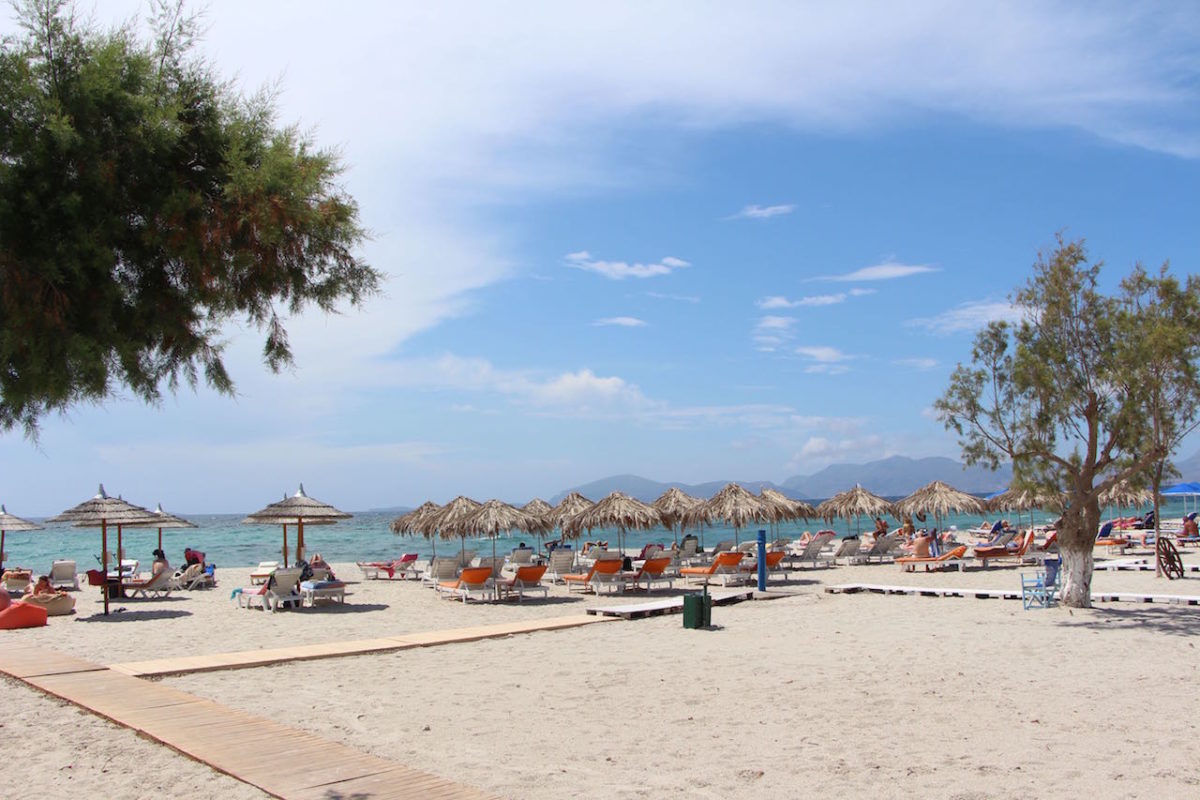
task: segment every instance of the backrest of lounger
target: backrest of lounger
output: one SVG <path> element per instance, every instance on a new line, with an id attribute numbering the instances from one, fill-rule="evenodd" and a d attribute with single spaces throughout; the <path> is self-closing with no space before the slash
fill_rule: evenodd
<path id="1" fill-rule="evenodd" d="M 284 595 L 292 594 L 296 589 L 303 571 L 298 568 L 290 568 L 288 569 L 278 569 L 274 571 L 275 582 L 270 591 L 275 594 Z"/>
<path id="2" fill-rule="evenodd" d="M 657 557 L 655 558 L 647 559 L 642 566 L 642 572 L 647 575 L 656 576 L 661 575 L 670 564 L 672 560 L 668 557 Z"/>
<path id="3" fill-rule="evenodd" d="M 572 568 L 574 561 L 574 550 L 568 550 L 556 549 L 550 553 L 550 566 L 556 574 L 561 574 Z"/>
<path id="4" fill-rule="evenodd" d="M 609 559 L 597 560 L 594 565 L 593 570 L 594 574 L 601 575 L 613 575 L 621 571 L 623 562 L 620 558 L 611 558 Z"/>
<path id="5" fill-rule="evenodd" d="M 606 548 L 600 549 L 593 548 L 589 553 L 596 561 L 610 561 L 615 560 L 620 561 L 623 555 L 618 551 L 610 551 Z"/>
<path id="6" fill-rule="evenodd" d="M 778 568 L 783 558 L 786 554 L 785 551 L 776 551 L 772 552 L 768 552 L 766 556 L 766 565 L 768 570 L 772 570 Z"/>
<path id="7" fill-rule="evenodd" d="M 538 584 L 548 568 L 546 565 L 530 565 L 528 566 L 522 566 L 518 568 L 513 581 L 527 587 Z"/>
<path id="8" fill-rule="evenodd" d="M 1032 529 L 1027 531 L 1020 546 L 1016 552 L 1016 555 L 1023 556 L 1032 545 L 1035 538 L 1035 533 Z"/>
<path id="9" fill-rule="evenodd" d="M 67 560 L 53 561 L 49 577 L 52 580 L 70 580 L 76 576 L 76 562 Z"/>
<path id="10" fill-rule="evenodd" d="M 462 585 L 469 587 L 476 587 L 483 586 L 492 576 L 492 569 L 489 565 L 485 567 L 468 567 L 463 569 L 460 578 Z"/>
<path id="11" fill-rule="evenodd" d="M 732 569 L 736 568 L 743 558 L 745 553 L 738 551 L 727 551 L 718 553 L 711 566 L 713 572 Z"/>

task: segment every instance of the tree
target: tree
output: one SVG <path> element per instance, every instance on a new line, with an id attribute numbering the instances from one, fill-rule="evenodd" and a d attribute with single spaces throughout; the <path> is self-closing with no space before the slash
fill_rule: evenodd
<path id="1" fill-rule="evenodd" d="M 354 254 L 365 239 L 354 201 L 335 183 L 343 168 L 335 154 L 317 148 L 295 127 L 277 127 L 271 93 L 242 97 L 194 52 L 198 25 L 178 0 L 159 0 L 154 7 L 152 41 L 141 42 L 131 24 L 106 33 L 78 20 L 68 0 L 23 0 L 15 5 L 25 34 L 4 40 L 0 51 L 0 226 L 0 431 L 20 425 L 32 437 L 45 413 L 105 399 L 124 386 L 146 402 L 158 402 L 164 387 L 174 392 L 182 379 L 195 389 L 201 372 L 207 385 L 231 395 L 234 385 L 222 361 L 221 325 L 236 317 L 265 331 L 264 360 L 275 372 L 293 361 L 276 303 L 294 314 L 312 304 L 329 313 L 343 299 L 356 306 L 377 290 L 380 275 Z"/>
<path id="2" fill-rule="evenodd" d="M 1184 286 L 1164 266 L 1154 277 L 1138 265 L 1113 297 L 1098 290 L 1101 264 L 1089 265 L 1083 241 L 1065 242 L 1060 235 L 1055 251 L 1038 257 L 1031 280 L 1013 296 L 1020 321 L 992 323 L 977 336 L 970 366 L 958 365 L 935 408 L 948 429 L 958 434 L 966 462 L 997 466 L 1004 460 L 1012 460 L 1015 483 L 1064 495 L 1064 514 L 1058 534 L 1065 581 L 1062 600 L 1068 606 L 1089 607 L 1093 563 L 1092 552 L 1100 520 L 1099 495 L 1119 481 L 1143 482 L 1197 426 L 1200 400 L 1200 277 L 1189 275 Z"/>

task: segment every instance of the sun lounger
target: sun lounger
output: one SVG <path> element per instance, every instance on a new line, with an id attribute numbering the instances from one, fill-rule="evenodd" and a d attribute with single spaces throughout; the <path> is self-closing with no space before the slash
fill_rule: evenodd
<path id="1" fill-rule="evenodd" d="M 938 556 L 907 556 L 894 559 L 895 563 L 899 564 L 904 571 L 913 572 L 918 565 L 924 566 L 926 571 L 955 567 L 963 571 L 967 560 L 964 557 L 968 549 L 966 545 L 961 545 Z"/>
<path id="2" fill-rule="evenodd" d="M 709 566 L 699 567 L 685 567 L 680 571 L 683 578 L 688 582 L 697 582 L 707 584 L 718 580 L 724 585 L 729 585 L 730 581 L 737 583 L 744 582 L 747 578 L 738 569 L 745 554 L 734 551 L 727 551 L 717 554 Z"/>
<path id="3" fill-rule="evenodd" d="M 152 594 L 156 597 L 169 596 L 172 590 L 171 581 L 174 574 L 164 569 L 143 581 L 129 581 L 124 583 L 123 588 L 130 598 L 141 596 L 147 598 Z"/>
<path id="4" fill-rule="evenodd" d="M 79 586 L 76 565 L 76 561 L 66 560 L 58 560 L 53 562 L 48 577 L 52 586 L 57 589 L 79 590 Z"/>
<path id="5" fill-rule="evenodd" d="M 1035 532 L 1029 529 L 1023 537 L 1019 545 L 1015 547 L 988 547 L 978 546 L 974 548 L 972 555 L 983 567 L 987 567 L 989 561 L 1007 561 L 1014 560 L 1018 564 L 1023 563 L 1027 553 L 1032 545 L 1035 538 Z"/>
<path id="6" fill-rule="evenodd" d="M 786 581 L 787 573 L 781 564 L 787 553 L 781 550 L 767 552 L 765 560 L 768 580 L 772 577 L 779 577 Z M 754 580 L 757 573 L 758 564 L 757 557 L 744 560 L 739 566 L 739 571 L 746 574 L 748 582 Z"/>
<path id="7" fill-rule="evenodd" d="M 556 549 L 548 555 L 548 564 L 547 575 L 552 582 L 559 582 L 563 580 L 563 576 L 572 572 L 574 565 L 574 558 L 575 554 L 573 550 Z"/>
<path id="8" fill-rule="evenodd" d="M 863 552 L 860 547 L 859 553 L 854 558 L 861 563 L 870 563 L 874 560 L 878 560 L 881 564 L 885 559 L 894 559 L 902 543 L 901 534 L 897 531 L 876 538 L 871 548 Z"/>
<path id="9" fill-rule="evenodd" d="M 260 562 L 256 568 L 250 572 L 250 581 L 252 585 L 265 584 L 273 572 L 282 566 L 276 561 L 268 561 L 264 562 Z"/>
<path id="10" fill-rule="evenodd" d="M 599 593 L 602 586 L 618 591 L 624 591 L 624 579 L 621 574 L 623 561 L 619 558 L 608 558 L 596 560 L 586 574 L 571 574 L 563 575 L 562 579 L 570 592 L 574 586 L 585 592 L 590 590 Z"/>
<path id="11" fill-rule="evenodd" d="M 458 558 L 434 558 L 422 578 L 422 585 L 436 588 L 446 581 L 450 581 L 456 578 L 460 571 Z"/>
<path id="12" fill-rule="evenodd" d="M 172 590 L 183 590 L 197 588 L 207 577 L 204 571 L 204 566 L 199 563 L 189 564 L 186 568 L 177 571 L 173 573 L 169 581 L 169 585 Z"/>
<path id="13" fill-rule="evenodd" d="M 632 588 L 637 589 L 644 583 L 647 592 L 651 591 L 654 584 L 659 583 L 665 583 L 668 589 L 673 587 L 673 577 L 667 574 L 666 571 L 672 562 L 669 556 L 659 556 L 654 558 L 646 559 L 639 570 L 629 578 L 628 582 Z"/>
<path id="14" fill-rule="evenodd" d="M 518 547 L 513 549 L 508 557 L 508 563 L 515 568 L 518 567 L 532 564 L 534 552 L 533 548 L 523 547 L 525 548 Z"/>
<path id="15" fill-rule="evenodd" d="M 300 568 L 276 569 L 269 580 L 260 587 L 250 587 L 235 593 L 240 607 L 250 608 L 257 605 L 265 610 L 278 611 L 282 606 L 300 607 L 302 598 L 299 592 L 299 583 L 302 572 Z"/>
<path id="16" fill-rule="evenodd" d="M 345 583 L 340 581 L 317 580 L 307 580 L 299 583 L 299 592 L 301 596 L 301 605 L 307 604 L 311 608 L 317 601 L 324 600 L 341 603 L 345 603 Z"/>
<path id="17" fill-rule="evenodd" d="M 502 571 L 506 561 L 504 556 L 498 555 L 494 557 L 490 556 L 480 557 L 478 566 L 483 567 L 488 567 L 492 569 L 492 579 L 499 580 L 503 578 Z"/>
<path id="18" fill-rule="evenodd" d="M 842 564 L 851 564 L 855 563 L 861 548 L 861 541 L 858 537 L 841 539 L 836 549 L 831 558 L 835 563 Z"/>
<path id="19" fill-rule="evenodd" d="M 513 578 L 496 582 L 503 599 L 515 595 L 520 602 L 527 593 L 540 593 L 544 597 L 548 597 L 548 587 L 541 583 L 542 578 L 548 569 L 547 565 L 524 565 L 518 567 L 516 573 Z"/>
<path id="20" fill-rule="evenodd" d="M 792 544 L 792 548 L 799 547 L 799 549 L 790 554 L 788 559 L 793 566 L 802 565 L 810 561 L 815 568 L 821 564 L 828 566 L 833 562 L 837 555 L 821 555 L 828 543 L 832 541 L 836 535 L 833 531 L 819 531 L 810 541 L 803 545 Z"/>
<path id="21" fill-rule="evenodd" d="M 492 576 L 492 569 L 489 565 L 484 567 L 465 567 L 457 579 L 444 581 L 438 584 L 437 589 L 445 597 L 451 599 L 461 598 L 464 603 L 473 597 L 482 600 L 492 600 L 494 582 Z"/>

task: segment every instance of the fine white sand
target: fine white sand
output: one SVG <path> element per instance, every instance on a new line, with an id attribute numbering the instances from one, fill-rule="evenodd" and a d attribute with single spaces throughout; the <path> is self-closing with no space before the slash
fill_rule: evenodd
<path id="1" fill-rule="evenodd" d="M 1019 571 L 1010 567 L 939 574 L 905 574 L 892 564 L 793 573 L 775 599 L 713 609 L 714 630 L 684 630 L 679 615 L 398 652 L 166 678 L 177 688 L 292 725 L 376 755 L 512 798 L 760 797 L 829 796 L 996 798 L 1016 796 L 1179 797 L 1200 794 L 1200 769 L 1190 757 L 1200 706 L 1190 683 L 1197 675 L 1200 607 L 1112 604 L 1092 610 L 1022 610 L 1019 601 L 824 594 L 823 585 L 852 582 L 1017 588 Z M 548 602 L 480 606 L 444 601 L 413 583 L 366 581 L 351 586 L 347 607 L 267 614 L 235 608 L 228 590 L 245 582 L 246 571 L 220 570 L 221 587 L 151 602 L 121 601 L 126 611 L 102 621 L 94 589 L 81 591 L 78 616 L 52 619 L 47 628 L 3 634 L 105 663 L 382 635 L 578 613 L 595 601 L 556 589 Z M 20 764 L 28 785 L 75 786 L 114 797 L 146 797 L 147 773 L 188 779 L 191 797 L 248 797 L 262 794 L 152 743 L 7 680 L 8 730 L 0 747 L 6 764 Z M 1198 579 L 1169 582 L 1149 574 L 1096 572 L 1093 589 L 1200 595 Z M 31 739 L 17 734 L 37 725 L 50 734 Z M 353 565 L 338 565 L 342 577 L 358 578 Z M 641 600 L 605 597 L 606 604 Z"/>

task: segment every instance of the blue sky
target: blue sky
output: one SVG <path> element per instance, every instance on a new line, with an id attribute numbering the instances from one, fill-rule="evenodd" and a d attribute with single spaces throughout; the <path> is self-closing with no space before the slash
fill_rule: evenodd
<path id="1" fill-rule="evenodd" d="M 958 456 L 958 447 L 928 412 L 981 323 L 1011 314 L 1007 299 L 1057 232 L 1085 238 L 1111 286 L 1138 260 L 1191 274 L 1200 262 L 1200 12 L 1186 4 L 977 4 L 953 14 L 942 4 L 696 4 L 344 4 L 334 16 L 327 3 L 213 1 L 203 51 L 248 91 L 278 78 L 280 116 L 341 151 L 348 166 L 344 179 L 374 237 L 363 256 L 388 275 L 384 294 L 360 312 L 290 320 L 297 369 L 273 376 L 260 364 L 261 332 L 230 324 L 227 355 L 239 398 L 186 390 L 155 408 L 120 399 L 46 420 L 37 447 L 15 432 L 0 436 L 4 502 L 17 514 L 53 514 L 87 497 L 98 482 L 136 502 L 183 512 L 254 510 L 304 481 L 310 494 L 348 509 L 448 500 L 457 493 L 522 501 L 613 473 L 632 472 L 663 481 L 773 480 L 894 454 Z M 137 3 L 98 2 L 94 16 L 106 24 L 132 15 Z"/>

